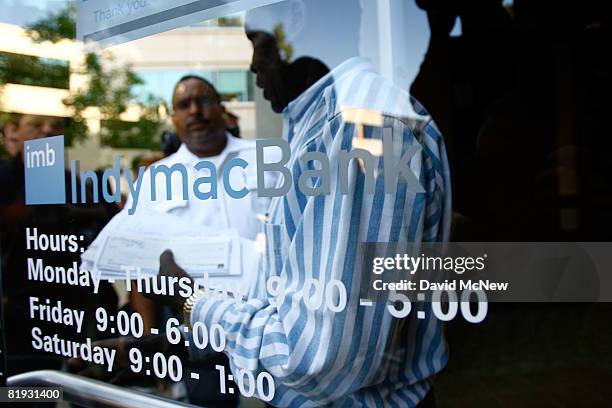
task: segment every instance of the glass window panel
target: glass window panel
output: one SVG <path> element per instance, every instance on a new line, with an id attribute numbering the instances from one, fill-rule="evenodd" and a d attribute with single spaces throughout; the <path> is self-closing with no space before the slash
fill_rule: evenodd
<path id="1" fill-rule="evenodd" d="M 246 90 L 245 71 L 219 71 L 217 87 L 218 91 L 223 95 L 225 99 L 242 101 L 246 99 L 247 89 Z"/>

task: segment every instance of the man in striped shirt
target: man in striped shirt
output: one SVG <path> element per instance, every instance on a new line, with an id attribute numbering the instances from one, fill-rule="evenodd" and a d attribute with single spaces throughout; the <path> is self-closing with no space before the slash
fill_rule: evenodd
<path id="1" fill-rule="evenodd" d="M 417 318 L 416 311 L 401 319 L 391 315 L 388 302 L 376 302 L 369 306 L 359 305 L 360 291 L 370 272 L 363 264 L 363 243 L 419 244 L 447 240 L 450 220 L 450 184 L 446 154 L 441 134 L 420 105 L 406 93 L 379 75 L 367 59 L 359 57 L 358 47 L 351 46 L 359 31 L 346 27 L 359 11 L 359 2 L 344 0 L 329 2 L 315 1 L 287 1 L 247 12 L 246 32 L 254 47 L 252 70 L 274 110 L 283 114 L 283 138 L 290 146 L 292 155 L 285 165 L 291 172 L 292 182 L 287 194 L 273 199 L 264 227 L 266 247 L 257 295 L 240 302 L 198 294 L 189 300 L 190 323 L 219 324 L 227 334 L 227 352 L 235 375 L 271 373 L 276 387 L 270 404 L 283 407 L 337 406 L 342 407 L 412 407 L 430 399 L 431 377 L 445 366 L 448 353 L 441 326 L 424 303 L 425 318 Z M 375 162 L 359 159 L 351 160 L 345 175 L 339 167 L 341 153 L 359 147 L 371 152 Z M 346 306 L 338 309 L 339 296 L 329 296 L 313 306 L 312 292 L 327 293 L 330 287 L 346 289 Z M 320 152 L 329 160 L 329 185 L 316 171 L 324 164 L 302 159 L 310 153 Z M 300 38 L 315 44 L 332 41 L 335 52 L 330 58 L 317 54 L 317 47 L 301 47 Z M 393 156 L 399 169 L 391 179 L 384 167 L 382 151 Z M 331 17 L 344 27 L 334 30 L 325 22 Z M 308 188 L 326 191 L 318 195 L 304 194 Z M 368 179 L 368 169 L 375 168 L 375 180 Z M 302 175 L 311 175 L 307 183 L 299 183 Z M 341 186 L 342 177 L 348 177 L 348 187 Z M 410 180 L 412 176 L 419 182 L 416 190 Z M 270 395 L 270 389 L 257 391 Z M 337 20 L 340 12 L 346 20 Z M 319 14 L 323 8 L 329 15 Z"/>

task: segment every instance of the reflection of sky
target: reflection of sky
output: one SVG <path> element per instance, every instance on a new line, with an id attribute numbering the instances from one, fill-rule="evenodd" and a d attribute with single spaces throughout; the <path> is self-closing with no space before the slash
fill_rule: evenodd
<path id="1" fill-rule="evenodd" d="M 331 69 L 352 55 L 364 55 L 376 61 L 380 56 L 379 30 L 387 30 L 388 26 L 379 27 L 376 15 L 376 1 L 368 0 L 323 0 L 304 0 L 303 17 L 302 23 L 297 19 L 285 16 L 282 18 L 288 37 L 294 48 L 294 57 L 311 56 L 323 61 Z M 399 85 L 405 90 L 413 80 L 418 72 L 427 48 L 429 37 L 429 31 L 426 14 L 416 7 L 415 0 L 391 0 L 389 4 L 394 4 L 391 17 L 392 52 L 394 63 L 393 71 Z M 64 8 L 69 0 L 0 0 L 0 6 L 3 11 L 0 15 L 0 21 L 21 25 L 29 24 L 44 17 L 49 13 Z M 333 39 L 343 36 L 355 37 L 355 44 L 340 44 Z M 268 17 L 268 21 L 261 23 L 271 28 L 279 22 L 276 18 Z M 327 33 L 328 40 L 321 42 L 319 33 L 323 31 Z M 460 32 L 459 26 L 454 32 Z M 355 6 L 361 4 L 362 9 Z"/>
<path id="2" fill-rule="evenodd" d="M 294 56 L 312 56 L 324 62 L 328 67 L 332 68 L 351 56 L 361 54 L 375 60 L 381 55 L 377 35 L 378 25 L 375 13 L 377 2 L 369 0 L 351 0 L 347 3 L 341 0 L 308 0 L 303 2 L 304 6 L 301 11 L 305 17 L 301 23 L 297 20 L 286 16 L 282 18 L 289 40 L 294 48 Z M 393 40 L 393 55 L 395 62 L 395 75 L 401 77 L 401 86 L 412 81 L 417 73 L 427 47 L 429 31 L 425 12 L 416 7 L 414 0 L 392 0 L 389 2 L 401 5 L 392 12 L 403 14 L 400 18 L 392 16 L 396 23 L 392 32 Z M 0 6 L 3 11 L 0 15 L 0 21 L 20 25 L 29 24 L 65 7 L 69 0 L 0 0 Z M 344 44 L 340 46 L 333 38 L 339 38 L 342 34 L 352 36 L 356 39 L 355 43 L 348 46 Z M 269 17 L 263 24 L 272 27 L 278 22 L 275 17 Z M 329 41 L 319 41 L 321 29 L 329 34 Z M 345 5 L 362 3 L 363 9 Z"/>
<path id="3" fill-rule="evenodd" d="M 405 39 L 399 42 L 405 45 L 405 48 L 402 50 L 404 54 L 402 65 L 405 71 L 403 74 L 404 79 L 402 82 L 412 83 L 418 73 L 421 64 L 423 60 L 428 47 L 430 32 L 426 13 L 417 7 L 415 1 L 408 0 L 405 5 L 408 19 L 404 28 L 404 33 Z"/>
<path id="4" fill-rule="evenodd" d="M 47 16 L 47 14 L 64 9 L 69 1 L 67 0 L 0 0 L 0 22 L 13 24 L 21 26 L 33 23 Z"/>
<path id="5" fill-rule="evenodd" d="M 389 47 L 393 62 L 393 74 L 397 84 L 405 88 L 414 80 L 427 48 L 429 37 L 429 30 L 426 14 L 417 7 L 414 0 L 391 0 L 391 20 L 379 25 L 377 2 L 369 0 L 308 0 L 300 3 L 304 6 L 290 6 L 299 2 L 285 2 L 255 10 L 247 13 L 246 22 L 249 29 L 272 32 L 275 26 L 282 24 L 288 41 L 293 48 L 293 59 L 306 56 L 321 60 L 328 68 L 333 68 L 352 56 L 360 55 L 370 58 L 382 72 L 383 68 L 378 64 L 382 57 L 380 33 L 389 30 L 391 41 L 381 41 L 384 46 Z M 338 39 L 350 39 L 344 41 Z"/>

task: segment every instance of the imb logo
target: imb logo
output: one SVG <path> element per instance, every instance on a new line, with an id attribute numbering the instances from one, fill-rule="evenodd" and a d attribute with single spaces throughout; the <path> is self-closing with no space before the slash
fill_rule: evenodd
<path id="1" fill-rule="evenodd" d="M 26 141 L 25 144 L 24 167 L 25 173 L 26 195 L 26 204 L 66 204 L 65 179 L 64 146 L 64 136 L 56 136 Z"/>

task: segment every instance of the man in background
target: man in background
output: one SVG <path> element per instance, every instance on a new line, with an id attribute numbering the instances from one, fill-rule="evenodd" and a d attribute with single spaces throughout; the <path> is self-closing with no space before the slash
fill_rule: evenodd
<path id="1" fill-rule="evenodd" d="M 187 220 L 192 224 L 208 229 L 223 230 L 233 229 L 243 238 L 254 240 L 259 230 L 258 213 L 262 214 L 270 201 L 266 198 L 258 198 L 252 191 L 243 199 L 237 200 L 228 196 L 225 188 L 219 187 L 217 198 L 204 200 L 196 196 L 191 187 L 186 192 L 188 199 L 183 199 L 182 182 L 176 183 L 176 178 L 181 176 L 181 172 L 174 172 L 170 178 L 158 173 L 152 175 L 151 167 L 183 165 L 187 176 L 187 186 L 194 186 L 194 181 L 203 176 L 209 176 L 208 169 L 195 169 L 196 164 L 204 160 L 213 163 L 217 169 L 218 181 L 222 185 L 220 177 L 225 163 L 234 158 L 244 159 L 250 165 L 243 169 L 235 166 L 230 173 L 231 183 L 237 190 L 245 186 L 249 191 L 256 188 L 256 158 L 254 141 L 237 138 L 230 133 L 226 120 L 227 112 L 221 104 L 221 98 L 212 84 L 202 77 L 187 74 L 179 80 L 175 87 L 172 99 L 172 124 L 181 144 L 175 152 L 149 166 L 142 176 L 141 189 L 134 215 L 145 208 L 153 211 L 170 214 Z M 228 359 L 222 354 L 214 353 L 191 365 L 189 370 L 199 372 L 200 380 L 196 381 L 188 377 L 184 379 L 190 403 L 211 407 L 229 407 L 238 404 L 239 394 L 220 394 L 219 376 L 215 366 L 224 365 L 229 373 Z M 145 332 L 149 332 L 151 327 L 162 327 L 167 319 L 173 316 L 167 308 L 159 309 L 156 304 L 133 289 L 130 293 L 131 306 L 144 317 Z M 134 204 L 130 196 L 119 216 L 125 216 Z M 151 182 L 156 184 L 157 200 L 151 200 Z M 173 185 L 171 198 L 165 195 L 167 183 Z M 268 187 L 275 182 L 275 178 L 270 174 L 267 181 Z M 207 188 L 202 186 L 199 191 L 204 192 Z M 137 287 L 133 281 L 132 288 Z"/>
<path id="2" fill-rule="evenodd" d="M 236 138 L 227 129 L 226 112 L 221 103 L 221 99 L 215 88 L 204 78 L 192 75 L 185 75 L 175 86 L 172 102 L 173 106 L 171 119 L 181 144 L 176 152 L 152 165 L 159 166 L 164 165 L 170 167 L 176 164 L 184 164 L 188 178 L 188 185 L 192 185 L 196 178 L 207 175 L 207 169 L 195 170 L 194 165 L 203 160 L 213 163 L 217 169 L 217 175 L 220 176 L 223 164 L 233 158 L 241 158 L 252 164 L 243 169 L 235 167 L 230 175 L 237 178 L 235 186 L 246 185 L 248 190 L 254 190 L 256 183 L 255 141 Z M 218 199 L 200 200 L 190 187 L 187 192 L 188 200 L 183 200 L 182 184 L 172 185 L 172 198 L 167 198 L 164 194 L 151 201 L 151 173 L 148 169 L 144 174 L 141 191 L 135 212 L 144 207 L 186 218 L 195 224 L 218 229 L 236 228 L 242 237 L 254 239 L 258 231 L 257 226 L 246 215 L 252 214 L 252 209 L 259 207 L 263 208 L 267 202 L 265 198 L 259 201 L 255 194 L 250 194 L 242 200 L 230 199 L 223 188 L 218 188 Z M 155 177 L 156 191 L 166 192 L 166 178 L 157 174 Z M 270 185 L 274 183 L 274 177 L 270 175 L 266 182 Z M 128 209 L 132 207 L 131 199 L 124 205 Z M 179 174 L 175 171 L 173 178 Z"/>
<path id="3" fill-rule="evenodd" d="M 19 143 L 18 138 L 16 132 L 18 125 L 19 115 L 9 114 L 8 118 L 3 122 L 2 129 L 3 147 L 7 155 L 11 158 L 15 156 L 19 151 Z"/>
<path id="4" fill-rule="evenodd" d="M 78 205 L 67 204 L 55 205 L 25 205 L 25 184 L 23 154 L 25 141 L 64 134 L 64 119 L 30 114 L 14 115 L 14 127 L 11 131 L 17 143 L 16 153 L 10 160 L 0 163 L 0 225 L 1 261 L 4 313 L 12 318 L 5 320 L 6 353 L 8 361 L 7 370 L 9 375 L 40 369 L 60 368 L 61 362 L 58 356 L 35 352 L 30 341 L 32 327 L 28 300 L 30 296 L 60 300 L 66 307 L 77 307 L 85 312 L 84 328 L 80 335 L 65 327 L 58 327 L 52 323 L 40 322 L 36 324 L 41 330 L 57 333 L 61 336 L 80 341 L 85 337 L 98 338 L 92 324 L 95 307 L 104 305 L 110 312 L 116 303 L 113 291 L 105 284 L 100 286 L 101 296 L 95 304 L 85 288 L 33 281 L 28 279 L 26 260 L 28 256 L 43 259 L 43 264 L 65 266 L 78 259 L 78 254 L 50 251 L 26 251 L 26 228 L 37 228 L 38 234 L 72 234 L 85 237 L 85 245 L 88 236 L 107 220 L 107 211 L 98 204 Z M 66 188 L 66 203 L 70 203 L 71 188 Z M 66 183 L 69 183 L 69 173 L 65 172 Z"/>
<path id="5" fill-rule="evenodd" d="M 3 186 L 3 193 L 0 199 L 0 204 L 5 204 L 9 203 L 19 196 L 23 196 L 25 191 L 23 167 L 23 156 L 24 142 L 30 140 L 64 134 L 64 122 L 63 118 L 26 114 L 13 114 L 4 126 L 5 142 L 5 146 L 11 157 L 7 162 L 0 164 L 0 182 Z"/>

